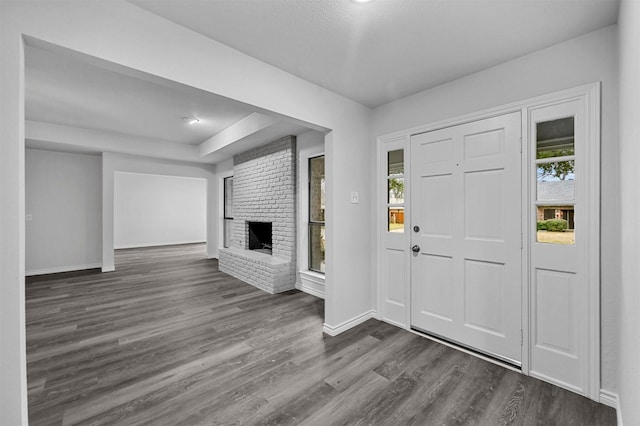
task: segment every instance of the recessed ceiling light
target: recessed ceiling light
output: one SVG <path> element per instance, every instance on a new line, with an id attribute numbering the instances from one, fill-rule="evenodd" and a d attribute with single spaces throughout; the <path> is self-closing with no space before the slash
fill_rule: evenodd
<path id="1" fill-rule="evenodd" d="M 369 3 L 373 1 L 374 0 L 350 0 L 354 3 L 361 4 Z"/>
<path id="2" fill-rule="evenodd" d="M 199 123 L 200 121 L 198 118 L 194 117 L 183 117 L 183 121 L 188 124 L 193 125 Z"/>

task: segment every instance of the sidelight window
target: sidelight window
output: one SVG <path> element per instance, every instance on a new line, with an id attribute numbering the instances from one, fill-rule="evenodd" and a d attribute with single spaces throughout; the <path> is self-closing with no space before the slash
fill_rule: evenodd
<path id="1" fill-rule="evenodd" d="M 316 272 L 325 273 L 325 170 L 325 161 L 324 156 L 309 158 L 309 269 Z"/>
<path id="2" fill-rule="evenodd" d="M 387 232 L 404 233 L 404 190 L 405 186 L 404 173 L 404 148 L 387 152 Z"/>
<path id="3" fill-rule="evenodd" d="M 536 202 L 537 216 L 536 227 L 537 242 L 541 243 L 562 244 L 575 244 L 575 231 L 574 227 L 576 183 L 575 168 L 575 159 L 574 116 L 554 120 L 536 123 Z"/>

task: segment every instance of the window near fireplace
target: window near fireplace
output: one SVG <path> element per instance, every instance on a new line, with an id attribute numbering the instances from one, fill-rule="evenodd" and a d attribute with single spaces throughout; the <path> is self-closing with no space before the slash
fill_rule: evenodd
<path id="1" fill-rule="evenodd" d="M 325 161 L 324 156 L 309 158 L 309 269 L 316 272 L 325 273 Z"/>
<path id="2" fill-rule="evenodd" d="M 233 221 L 233 176 L 224 178 L 224 213 L 223 218 L 224 223 L 223 230 L 223 247 L 227 248 L 230 247 L 231 239 L 231 233 Z"/>

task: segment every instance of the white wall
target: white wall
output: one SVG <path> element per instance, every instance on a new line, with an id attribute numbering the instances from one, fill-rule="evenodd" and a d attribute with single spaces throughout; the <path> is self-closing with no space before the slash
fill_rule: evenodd
<path id="1" fill-rule="evenodd" d="M 636 425 L 640 419 L 640 333 L 637 328 L 640 323 L 640 263 L 638 259 L 640 251 L 640 193 L 638 189 L 640 185 L 640 170 L 638 164 L 640 154 L 640 2 L 626 0 L 621 3 L 619 14 L 620 44 L 620 154 L 621 226 L 623 230 L 621 245 L 622 278 L 619 303 L 620 327 L 620 337 L 618 349 L 619 359 L 618 389 L 620 401 L 620 414 L 625 425 Z"/>
<path id="2" fill-rule="evenodd" d="M 194 178 L 206 180 L 206 211 L 215 212 L 217 203 L 217 186 L 215 180 L 214 166 L 206 164 L 188 163 L 121 154 L 109 153 L 103 153 L 102 201 L 103 207 L 102 255 L 103 271 L 110 271 L 115 269 L 114 259 L 116 211 L 115 206 L 116 195 L 115 190 L 116 175 L 120 173 L 127 173 Z M 216 216 L 207 214 L 206 221 L 206 228 L 207 254 L 208 258 L 217 257 L 217 235 Z"/>
<path id="3" fill-rule="evenodd" d="M 25 164 L 25 202 L 27 219 L 26 226 L 26 272 L 30 275 L 68 271 L 101 267 L 102 200 L 101 194 L 102 188 L 102 161 L 99 155 L 91 155 L 27 149 Z"/>
<path id="4" fill-rule="evenodd" d="M 116 249 L 123 248 L 206 242 L 207 192 L 207 179 L 134 173 L 116 172 L 114 184 L 114 245 Z"/>
<path id="5" fill-rule="evenodd" d="M 309 229 L 308 225 L 309 217 L 309 158 L 316 157 L 324 154 L 324 136 L 321 132 L 315 131 L 311 131 L 297 136 L 297 250 L 297 268 L 296 287 L 302 290 L 318 296 L 324 297 L 324 276 L 320 274 L 314 273 L 309 271 Z"/>
<path id="6" fill-rule="evenodd" d="M 598 81 L 602 81 L 602 150 L 601 157 L 602 167 L 601 190 L 602 194 L 601 277 L 601 355 L 601 384 L 604 389 L 615 392 L 617 388 L 618 355 L 619 339 L 618 331 L 619 321 L 617 311 L 619 302 L 620 260 L 620 230 L 617 226 L 620 201 L 618 126 L 617 26 L 611 26 L 449 83 L 377 108 L 372 113 L 372 138 L 396 131 L 455 117 L 529 98 Z M 371 167 L 371 182 L 375 183 L 375 169 Z M 375 151 L 371 158 L 371 164 L 377 164 Z"/>

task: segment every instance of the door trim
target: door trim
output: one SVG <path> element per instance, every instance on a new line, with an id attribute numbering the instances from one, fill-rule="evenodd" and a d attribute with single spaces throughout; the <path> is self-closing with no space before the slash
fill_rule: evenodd
<path id="1" fill-rule="evenodd" d="M 404 317 L 404 322 L 385 318 L 381 304 L 382 287 L 381 266 L 383 259 L 382 235 L 386 219 L 382 211 L 384 193 L 381 189 L 382 172 L 386 163 L 382 153 L 386 143 L 403 141 L 405 152 L 405 176 L 410 175 L 411 165 L 410 139 L 411 135 L 445 128 L 519 111 L 521 111 L 522 129 L 522 211 L 527 213 L 523 215 L 522 250 L 522 329 L 523 334 L 522 357 L 522 373 L 529 376 L 530 344 L 531 337 L 529 333 L 530 311 L 530 265 L 529 254 L 531 242 L 527 230 L 536 222 L 528 207 L 530 193 L 528 178 L 531 168 L 529 161 L 529 109 L 564 102 L 573 99 L 584 102 L 586 116 L 588 123 L 587 137 L 588 143 L 586 158 L 589 175 L 584 177 L 587 186 L 589 219 L 585 226 L 598 231 L 589 234 L 587 245 L 586 277 L 588 282 L 589 312 L 588 374 L 586 378 L 585 395 L 596 402 L 600 400 L 600 143 L 600 98 L 601 82 L 588 84 L 516 102 L 421 125 L 379 136 L 376 139 L 377 166 L 375 184 L 375 232 L 377 243 L 375 272 L 377 289 L 376 296 L 377 317 L 381 320 L 411 331 L 409 307 Z M 411 298 L 409 278 L 403 283 L 406 294 Z M 411 212 L 411 200 L 409 196 L 405 201 L 405 212 Z M 405 246 L 409 249 L 411 234 L 405 231 Z M 411 224 L 411 217 L 405 216 L 407 227 Z"/>

